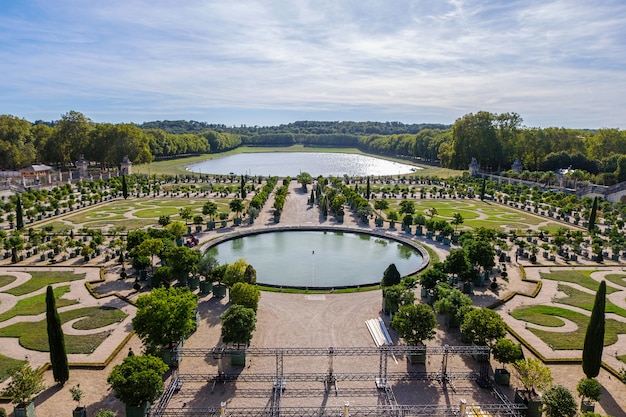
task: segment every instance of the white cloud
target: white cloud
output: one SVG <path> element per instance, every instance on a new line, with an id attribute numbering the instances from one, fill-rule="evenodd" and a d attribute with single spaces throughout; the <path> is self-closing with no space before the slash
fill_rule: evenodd
<path id="1" fill-rule="evenodd" d="M 480 110 L 515 111 L 534 124 L 579 127 L 626 126 L 616 109 L 624 108 L 625 30 L 626 7 L 618 1 L 590 5 L 580 1 L 401 1 L 256 1 L 192 0 L 184 2 L 131 0 L 85 2 L 62 0 L 51 3 L 31 0 L 0 13 L 0 90 L 0 112 L 28 118 L 56 118 L 71 108 L 108 121 L 145 120 L 160 118 L 188 118 L 205 115 L 201 120 L 216 122 L 210 115 L 226 107 L 232 120 L 246 125 L 255 112 L 268 116 L 267 124 L 293 121 L 293 113 L 331 116 L 336 112 L 360 121 L 364 114 L 382 115 L 388 120 L 450 122 L 466 113 Z"/>

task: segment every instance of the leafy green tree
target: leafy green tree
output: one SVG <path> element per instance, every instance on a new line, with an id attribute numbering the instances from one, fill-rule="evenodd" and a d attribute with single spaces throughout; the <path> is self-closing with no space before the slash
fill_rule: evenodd
<path id="1" fill-rule="evenodd" d="M 239 215 L 244 209 L 244 205 L 242 200 L 238 198 L 234 198 L 229 202 L 229 206 L 232 212 L 236 213 L 236 216 L 239 217 Z"/>
<path id="2" fill-rule="evenodd" d="M 308 183 L 309 184 L 311 184 L 313 180 L 311 175 L 307 172 L 301 172 L 297 177 L 298 182 L 302 185 L 303 190 L 307 190 Z"/>
<path id="3" fill-rule="evenodd" d="M 576 388 L 579 395 L 584 403 L 591 403 L 599 401 L 602 391 L 602 386 L 598 380 L 591 378 L 582 378 L 578 383 Z"/>
<path id="4" fill-rule="evenodd" d="M 534 358 L 515 361 L 514 368 L 518 378 L 524 389 L 523 391 L 527 398 L 533 398 L 537 396 L 537 390 L 544 391 L 552 384 L 553 379 L 551 370 L 538 359 Z"/>
<path id="5" fill-rule="evenodd" d="M 593 378 L 598 376 L 601 365 L 605 330 L 605 315 L 606 293 L 606 281 L 602 280 L 596 295 L 590 319 L 588 325 L 585 337 L 582 358 L 582 364 L 583 370 L 587 378 Z"/>
<path id="6" fill-rule="evenodd" d="M 135 253 L 141 256 L 150 256 L 151 260 L 152 272 L 154 272 L 154 256 L 158 255 L 162 252 L 164 248 L 164 244 L 162 239 L 156 238 L 150 238 L 145 240 L 138 246 L 134 249 Z"/>
<path id="7" fill-rule="evenodd" d="M 11 399 L 11 402 L 19 407 L 24 407 L 34 400 L 35 397 L 46 388 L 44 384 L 44 376 L 36 370 L 32 368 L 28 362 L 23 362 L 20 366 L 14 369 L 10 373 L 11 379 L 3 393 L 3 394 Z"/>
<path id="8" fill-rule="evenodd" d="M 472 267 L 468 257 L 467 251 L 463 249 L 457 249 L 455 250 L 451 250 L 444 262 L 445 271 L 449 273 L 453 274 L 457 276 L 462 276 L 466 274 Z"/>
<path id="9" fill-rule="evenodd" d="M 401 275 L 397 269 L 397 268 L 393 262 L 385 269 L 381 283 L 381 287 L 387 287 L 399 284 L 401 281 Z"/>
<path id="10" fill-rule="evenodd" d="M 452 324 L 449 326 L 458 325 L 462 323 L 466 313 L 472 308 L 472 302 L 471 298 L 457 289 L 452 289 L 440 296 L 438 300 L 434 304 L 435 310 L 440 314 L 446 315 Z"/>
<path id="11" fill-rule="evenodd" d="M 184 221 L 185 219 L 185 225 L 193 216 L 192 208 L 186 207 L 179 209 L 179 215 Z"/>
<path id="12" fill-rule="evenodd" d="M 201 253 L 197 250 L 184 246 L 174 246 L 169 248 L 163 253 L 163 257 L 171 268 L 174 279 L 175 278 L 182 282 L 186 282 L 189 273 L 196 272 L 198 263 L 201 257 Z"/>
<path id="13" fill-rule="evenodd" d="M 455 232 L 458 228 L 458 226 L 464 223 L 464 219 L 462 215 L 460 213 L 456 212 L 454 213 L 453 214 L 453 219 L 451 222 L 455 227 Z"/>
<path id="14" fill-rule="evenodd" d="M 413 304 L 415 300 L 415 295 L 412 290 L 402 283 L 396 284 L 397 285 L 383 287 L 383 301 L 384 311 L 387 313 L 394 313 L 398 311 L 401 306 L 406 305 Z"/>
<path id="15" fill-rule="evenodd" d="M 187 232 L 187 226 L 182 222 L 178 221 L 174 221 L 164 227 L 164 229 L 171 233 L 177 239 L 179 239 L 183 237 Z"/>
<path id="16" fill-rule="evenodd" d="M 170 216 L 166 215 L 161 215 L 158 220 L 158 224 L 164 227 L 171 223 L 171 219 Z"/>
<path id="17" fill-rule="evenodd" d="M 471 263 L 479 266 L 486 270 L 495 266 L 495 259 L 496 253 L 492 243 L 482 240 L 472 240 L 470 241 L 466 240 L 462 243 L 462 247 L 467 250 L 468 258 Z"/>
<path id="18" fill-rule="evenodd" d="M 232 343 L 238 345 L 243 345 L 248 346 L 256 326 L 256 315 L 254 310 L 241 305 L 231 305 L 221 316 L 222 324 L 221 337 L 224 344 Z"/>
<path id="19" fill-rule="evenodd" d="M 434 288 L 438 282 L 445 282 L 447 277 L 446 273 L 442 269 L 433 267 L 423 272 L 419 275 L 419 281 L 421 286 L 429 290 Z"/>
<path id="20" fill-rule="evenodd" d="M 163 393 L 164 389 L 163 374 L 168 370 L 168 366 L 164 363 L 162 359 L 154 356 L 148 355 L 142 356 L 134 355 L 125 357 L 122 363 L 115 366 L 107 378 L 107 382 L 111 387 L 116 398 L 129 406 L 139 407 L 148 402 L 153 402 Z"/>
<path id="21" fill-rule="evenodd" d="M 487 308 L 475 308 L 466 313 L 461 326 L 461 331 L 470 342 L 480 346 L 492 346 L 496 340 L 505 337 L 507 330 L 506 325 L 500 315 L 496 312 Z"/>
<path id="22" fill-rule="evenodd" d="M 245 259 L 241 258 L 233 263 L 227 265 L 223 280 L 223 281 L 227 286 L 232 287 L 235 283 L 240 282 L 246 282 L 246 271 L 249 264 Z"/>
<path id="23" fill-rule="evenodd" d="M 400 203 L 399 213 L 402 214 L 413 215 L 415 212 L 415 205 L 413 201 L 411 200 L 402 200 Z"/>
<path id="24" fill-rule="evenodd" d="M 62 386 L 69 378 L 69 368 L 64 339 L 64 334 L 61 327 L 62 325 L 57 311 L 55 298 L 52 286 L 48 285 L 46 295 L 46 312 L 47 330 L 50 353 L 50 359 L 53 372 L 54 380 Z"/>
<path id="25" fill-rule="evenodd" d="M 230 300 L 232 304 L 242 305 L 245 307 L 253 309 L 256 312 L 258 308 L 258 304 L 261 294 L 258 288 L 254 285 L 247 283 L 242 282 L 238 282 L 233 285 L 230 291 Z"/>
<path id="26" fill-rule="evenodd" d="M 400 306 L 397 312 L 392 319 L 391 325 L 405 341 L 407 345 L 412 346 L 420 345 L 425 340 L 432 340 L 435 336 L 435 329 L 437 326 L 437 319 L 431 307 L 425 304 L 414 304 L 409 304 Z"/>
<path id="27" fill-rule="evenodd" d="M 577 404 L 571 392 L 566 388 L 560 385 L 553 385 L 543 395 L 542 400 L 544 407 L 544 411 L 548 417 L 574 417 L 577 412 Z"/>
<path id="28" fill-rule="evenodd" d="M 144 343 L 154 348 L 165 346 L 172 348 L 175 343 L 189 336 L 195 329 L 194 317 L 197 306 L 197 296 L 189 291 L 185 286 L 177 288 L 154 288 L 151 293 L 140 296 L 137 300 L 137 312 L 132 321 L 134 330 Z"/>
<path id="29" fill-rule="evenodd" d="M 498 339 L 492 347 L 492 352 L 495 360 L 501 363 L 504 369 L 506 364 L 512 363 L 523 358 L 523 353 L 522 349 L 521 344 L 511 341 L 513 340 L 503 337 Z"/>
<path id="30" fill-rule="evenodd" d="M 216 203 L 212 201 L 207 201 L 204 205 L 202 209 L 202 214 L 210 216 L 212 222 L 218 210 L 218 207 Z"/>

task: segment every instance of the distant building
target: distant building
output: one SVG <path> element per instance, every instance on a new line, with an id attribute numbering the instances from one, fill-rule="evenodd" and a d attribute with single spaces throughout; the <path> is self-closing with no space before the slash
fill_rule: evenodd
<path id="1" fill-rule="evenodd" d="M 476 158 L 473 157 L 469 165 L 469 172 L 470 176 L 477 176 L 480 170 L 480 165 L 476 159 Z"/>
<path id="2" fill-rule="evenodd" d="M 123 175 L 128 175 L 132 174 L 132 163 L 126 155 L 120 165 L 120 174 Z"/>
<path id="3" fill-rule="evenodd" d="M 41 177 L 46 177 L 50 174 L 53 169 L 52 167 L 42 164 L 34 164 L 19 170 L 19 173 L 21 177 L 28 179 L 37 179 Z"/>
<path id="4" fill-rule="evenodd" d="M 516 158 L 511 168 L 512 171 L 518 173 L 518 174 L 522 173 L 523 169 L 523 165 L 520 160 Z"/>

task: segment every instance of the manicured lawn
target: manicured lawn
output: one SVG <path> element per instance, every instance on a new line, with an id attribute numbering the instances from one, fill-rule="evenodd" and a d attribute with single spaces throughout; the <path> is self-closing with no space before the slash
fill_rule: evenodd
<path id="1" fill-rule="evenodd" d="M 575 283 L 596 292 L 599 286 L 599 282 L 590 277 L 591 273 L 596 272 L 593 270 L 557 270 L 559 271 L 544 272 L 540 272 L 541 279 L 546 279 L 566 282 Z M 607 295 L 619 290 L 607 286 Z"/>
<path id="2" fill-rule="evenodd" d="M 605 277 L 606 280 L 614 284 L 624 287 L 626 287 L 626 275 L 620 274 L 607 274 Z"/>
<path id="3" fill-rule="evenodd" d="M 580 291 L 568 285 L 559 285 L 558 289 L 568 295 L 568 297 L 559 298 L 556 300 L 560 303 L 582 308 L 589 311 L 593 310 L 594 299 L 595 301 L 595 295 Z M 626 310 L 617 306 L 610 301 L 606 299 L 605 313 L 615 313 L 626 318 Z"/>
<path id="4" fill-rule="evenodd" d="M 13 282 L 17 279 L 17 277 L 9 275 L 0 275 L 0 288 L 1 288 Z"/>
<path id="5" fill-rule="evenodd" d="M 554 327 L 563 326 L 562 321 L 557 317 L 562 317 L 570 320 L 577 324 L 578 328 L 576 331 L 567 333 L 559 332 L 554 332 L 529 328 L 529 330 L 535 334 L 547 344 L 552 346 L 556 350 L 579 350 L 583 348 L 584 340 L 589 317 L 582 314 L 558 307 L 546 306 L 532 306 L 516 309 L 510 313 L 515 319 L 526 321 L 540 325 Z M 608 319 L 606 323 L 604 345 L 607 346 L 616 343 L 618 334 L 626 334 L 626 324 Z"/>
<path id="6" fill-rule="evenodd" d="M 9 375 L 11 371 L 19 366 L 26 361 L 22 360 L 19 360 L 5 356 L 0 354 L 0 382 L 4 381 Z"/>
<path id="7" fill-rule="evenodd" d="M 0 315 L 0 322 L 5 321 L 17 316 L 37 315 L 46 312 L 46 293 L 18 300 L 17 304 L 11 309 L 1 314 Z M 78 301 L 59 298 L 70 290 L 70 286 L 62 286 L 52 289 L 55 296 L 57 309 L 58 308 L 78 303 Z"/>
<path id="8" fill-rule="evenodd" d="M 19 337 L 20 344 L 27 349 L 39 351 L 49 351 L 49 347 L 47 338 L 46 319 L 38 322 L 22 322 L 0 329 L 0 337 Z M 60 313 L 59 314 L 60 318 L 63 323 L 81 317 L 85 317 L 76 328 L 88 329 L 92 329 L 101 327 L 121 321 L 126 315 L 122 310 L 100 307 L 87 307 Z M 110 332 L 101 332 L 96 334 L 86 335 L 65 335 L 65 340 L 67 353 L 81 353 L 85 354 L 93 352 L 108 336 Z"/>
<path id="9" fill-rule="evenodd" d="M 71 271 L 31 271 L 30 274 L 32 278 L 20 286 L 13 288 L 5 292 L 16 296 L 20 296 L 31 292 L 36 291 L 49 285 L 59 283 L 71 281 L 80 280 L 85 278 L 85 274 L 76 274 Z"/>
<path id="10" fill-rule="evenodd" d="M 486 202 L 459 199 L 455 200 L 413 200 L 417 214 L 425 214 L 427 209 L 434 208 L 438 211 L 434 219 L 452 220 L 455 212 L 463 215 L 464 221 L 460 228 L 474 228 L 481 227 L 500 230 L 513 230 L 518 229 L 524 231 L 542 224 L 541 229 L 548 229 L 555 231 L 564 226 L 559 223 L 504 206 Z M 398 211 L 400 207 L 400 200 L 389 200 L 389 209 L 385 210 L 387 214 L 391 211 Z"/>

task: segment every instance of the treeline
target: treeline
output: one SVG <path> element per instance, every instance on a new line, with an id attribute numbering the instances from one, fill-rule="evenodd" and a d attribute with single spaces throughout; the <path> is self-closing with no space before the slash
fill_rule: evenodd
<path id="1" fill-rule="evenodd" d="M 15 170 L 36 163 L 45 163 L 59 167 L 71 166 L 82 154 L 86 160 L 98 163 L 103 168 L 118 166 L 126 155 L 135 163 L 147 163 L 156 158 L 224 151 L 241 146 L 241 138 L 234 134 L 204 129 L 201 133 L 187 133 L 175 134 L 159 129 L 142 129 L 134 124 L 120 124 L 96 123 L 79 112 L 71 111 L 55 122 L 32 122 L 9 115 L 0 115 L 0 169 Z"/>
<path id="2" fill-rule="evenodd" d="M 472 158 L 476 158 L 484 170 L 496 172 L 509 170 L 516 159 L 520 159 L 527 171 L 552 171 L 561 168 L 583 171 L 593 176 L 596 183 L 609 185 L 626 179 L 626 133 L 617 129 L 603 128 L 596 131 L 550 127 L 546 128 L 529 128 L 522 125 L 522 118 L 516 113 L 497 114 L 486 112 L 470 113 L 456 120 L 452 126 L 433 124 L 405 124 L 398 122 L 332 122 L 302 121 L 270 127 L 248 126 L 231 127 L 194 121 L 159 121 L 136 124 L 97 124 L 78 112 L 70 111 L 58 121 L 33 123 L 8 115 L 0 116 L 0 169 L 16 169 L 39 161 L 64 167 L 76 161 L 81 154 L 88 160 L 98 162 L 102 167 L 117 166 L 126 154 L 135 163 L 148 162 L 156 158 L 172 158 L 183 155 L 222 152 L 242 146 L 290 146 L 296 144 L 311 146 L 355 147 L 369 153 L 427 161 L 439 161 L 443 167 L 466 170 Z"/>
<path id="3" fill-rule="evenodd" d="M 290 133 L 296 136 L 301 135 L 344 135 L 359 136 L 377 134 L 382 135 L 405 134 L 415 134 L 424 129 L 449 129 L 451 125 L 435 124 L 406 124 L 399 122 L 357 122 L 345 121 L 341 122 L 335 121 L 301 121 L 275 126 L 237 126 L 228 127 L 222 124 L 210 124 L 203 122 L 178 120 L 174 121 L 158 121 L 146 122 L 138 126 L 143 129 L 160 129 L 170 133 L 180 134 L 185 133 L 200 133 L 210 129 L 220 132 L 226 132 L 248 137 L 260 135 L 267 137 L 281 134 Z"/>

